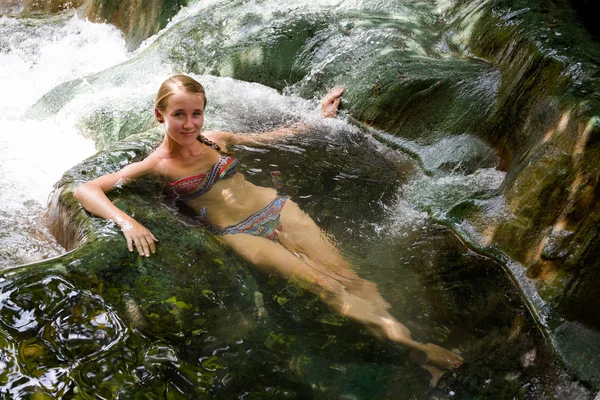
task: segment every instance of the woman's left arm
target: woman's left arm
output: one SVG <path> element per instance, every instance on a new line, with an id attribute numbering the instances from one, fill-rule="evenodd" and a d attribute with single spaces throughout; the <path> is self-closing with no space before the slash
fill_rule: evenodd
<path id="1" fill-rule="evenodd" d="M 257 145 L 275 142 L 290 136 L 304 134 L 310 130 L 308 125 L 301 122 L 277 128 L 273 130 L 259 133 L 244 133 L 234 134 L 233 132 L 213 131 L 204 132 L 204 136 L 220 145 L 230 146 L 237 145 Z M 336 87 L 328 92 L 321 102 L 322 115 L 327 118 L 332 118 L 336 116 L 344 89 L 340 87 Z"/>
<path id="2" fill-rule="evenodd" d="M 282 127 L 269 131 L 258 133 L 237 133 L 222 131 L 207 131 L 203 133 L 205 137 L 221 146 L 224 145 L 228 147 L 236 145 L 258 145 L 276 142 L 286 137 L 308 133 L 309 128 L 307 124 L 301 123 L 297 123 L 292 125 Z"/>

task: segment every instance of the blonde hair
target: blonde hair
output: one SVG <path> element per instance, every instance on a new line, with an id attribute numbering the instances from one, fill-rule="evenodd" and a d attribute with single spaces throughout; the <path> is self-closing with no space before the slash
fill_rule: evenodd
<path id="1" fill-rule="evenodd" d="M 186 75 L 178 74 L 170 77 L 161 84 L 155 99 L 155 107 L 160 111 L 164 111 L 167 107 L 169 98 L 175 93 L 177 89 L 182 90 L 187 93 L 196 94 L 202 98 L 206 108 L 207 102 L 205 91 L 202 85 L 194 79 Z"/>
<path id="2" fill-rule="evenodd" d="M 187 93 L 196 94 L 202 98 L 204 103 L 205 108 L 207 104 L 207 101 L 204 87 L 194 79 L 186 75 L 178 74 L 170 77 L 161 84 L 155 99 L 155 108 L 162 112 L 167 108 L 169 98 L 179 89 Z M 221 149 L 219 145 L 211 141 L 201 134 L 199 134 L 197 138 L 200 142 L 220 152 L 227 154 L 232 154 Z"/>

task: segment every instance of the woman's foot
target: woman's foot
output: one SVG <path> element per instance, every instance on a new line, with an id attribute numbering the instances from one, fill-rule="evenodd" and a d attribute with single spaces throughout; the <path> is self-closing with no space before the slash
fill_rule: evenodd
<path id="1" fill-rule="evenodd" d="M 459 368 L 464 362 L 463 358 L 459 355 L 449 350 L 433 344 L 429 343 L 424 345 L 422 349 L 425 354 L 431 363 L 441 368 L 446 370 Z"/>
<path id="2" fill-rule="evenodd" d="M 438 383 L 440 378 L 448 371 L 444 370 L 443 370 L 433 365 L 426 364 L 422 364 L 421 367 L 429 372 L 431 375 L 430 383 L 431 387 L 436 387 Z"/>
<path id="3" fill-rule="evenodd" d="M 331 89 L 328 93 L 323 99 L 321 103 L 323 116 L 329 118 L 335 117 L 337 114 L 339 106 L 341 101 L 341 97 L 345 89 L 341 87 L 336 87 Z"/>

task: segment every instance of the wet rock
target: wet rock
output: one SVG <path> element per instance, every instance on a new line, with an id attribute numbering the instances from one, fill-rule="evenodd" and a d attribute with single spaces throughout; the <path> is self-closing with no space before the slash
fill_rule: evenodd
<path id="1" fill-rule="evenodd" d="M 181 8 L 189 3 L 189 0 L 154 0 L 141 2 L 132 0 L 121 1 L 113 0 L 84 0 L 84 4 L 82 12 L 84 16 L 95 22 L 104 22 L 112 24 L 117 27 L 124 33 L 128 48 L 131 50 L 135 49 L 143 40 L 157 33 L 161 29 L 166 26 L 172 17 L 177 14 Z"/>
<path id="2" fill-rule="evenodd" d="M 125 64 L 80 81 L 69 82 L 48 93 L 30 111 L 41 116 L 59 112 L 70 99 L 111 82 L 126 82 L 160 72 L 182 71 L 239 78 L 311 98 L 337 83 L 346 86 L 342 107 L 359 122 L 380 130 L 401 142 L 396 144 L 419 159 L 427 172 L 465 174 L 496 165 L 507 174 L 499 191 L 478 193 L 466 199 L 450 196 L 425 209 L 453 228 L 470 246 L 499 260 L 520 285 L 542 327 L 555 334 L 547 321 L 557 316 L 600 330 L 600 314 L 589 311 L 600 307 L 600 241 L 597 227 L 600 223 L 600 151 L 597 116 L 600 112 L 597 47 L 573 20 L 573 11 L 563 4 L 549 6 L 547 2 L 504 1 L 498 2 L 462 2 L 446 8 L 434 30 L 435 13 L 427 8 L 402 21 L 374 6 L 371 15 L 358 23 L 352 10 L 320 13 L 289 10 L 266 13 L 242 12 L 242 5 L 220 3 L 200 13 L 188 15 L 144 51 Z M 99 124 L 108 127 L 96 137 L 106 137 L 106 144 L 146 125 L 133 111 L 96 109 L 112 123 L 100 124 L 92 112 L 82 119 L 81 127 L 97 133 Z M 77 238 L 79 234 L 59 223 L 61 237 Z M 583 363 L 572 368 L 588 380 L 590 375 Z M 157 313 L 168 313 L 172 304 L 156 304 Z M 182 322 L 179 315 L 169 315 L 175 327 Z M 559 342 L 574 339 L 569 335 L 552 336 Z"/>
<path id="3" fill-rule="evenodd" d="M 595 385 L 600 385 L 600 380 L 598 376 L 595 372 L 600 369 L 600 360 L 597 355 L 600 351 L 600 335 L 597 330 L 585 326 L 576 322 L 564 321 L 554 330 L 555 339 L 555 344 L 557 351 L 563 359 L 567 360 L 566 364 L 571 371 L 579 375 L 584 379 L 591 382 Z M 571 339 L 574 337 L 578 338 L 575 340 Z"/>
<path id="4" fill-rule="evenodd" d="M 532 10 L 520 15 L 518 24 L 508 9 L 495 14 L 481 14 L 466 46 L 477 55 L 489 61 L 501 71 L 503 78 L 499 87 L 498 111 L 491 121 L 490 129 L 502 135 L 485 135 L 497 146 L 501 146 L 502 164 L 507 171 L 507 178 L 502 188 L 506 201 L 505 215 L 494 230 L 493 242 L 527 269 L 536 269 L 537 273 L 532 273 L 547 290 L 541 290 L 559 303 L 573 305 L 579 301 L 600 302 L 600 296 L 592 301 L 591 288 L 596 286 L 593 270 L 598 270 L 598 260 L 591 255 L 598 253 L 597 230 L 598 222 L 597 187 L 600 150 L 595 142 L 598 104 L 597 100 L 589 100 L 579 91 L 580 87 L 592 88 L 598 86 L 597 79 L 587 73 L 599 53 L 597 48 L 573 22 L 572 10 L 564 6 L 546 9 L 546 16 L 541 16 Z M 550 14 L 557 24 L 556 28 L 572 35 L 569 40 L 578 42 L 579 47 L 572 52 L 558 56 L 546 50 L 548 45 L 560 47 L 564 40 L 561 35 L 548 36 L 543 28 L 535 28 L 532 22 L 546 20 Z M 595 317 L 578 315 L 581 320 L 600 328 L 600 321 Z M 544 42 L 544 46 L 525 37 L 524 30 Z M 581 280 L 582 274 L 589 278 L 585 283 Z"/>
<path id="5" fill-rule="evenodd" d="M 69 9 L 77 8 L 83 4 L 85 0 L 42 0 L 44 1 L 36 0 L 8 0 L 0 3 L 0 13 L 4 13 L 16 15 L 21 15 L 28 16 L 38 14 L 54 14 Z"/>
<path id="6" fill-rule="evenodd" d="M 8 0 L 0 2 L 0 14 L 18 15 L 27 17 L 31 16 L 60 13 L 66 10 L 77 10 L 82 16 L 93 22 L 109 23 L 123 31 L 129 51 L 137 48 L 142 41 L 159 32 L 182 8 L 188 4 L 190 0 L 155 0 L 143 2 L 128 0 L 124 1 L 108 0 Z"/>

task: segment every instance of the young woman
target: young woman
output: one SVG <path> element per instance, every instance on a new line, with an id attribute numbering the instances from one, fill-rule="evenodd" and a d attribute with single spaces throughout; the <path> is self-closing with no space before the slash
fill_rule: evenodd
<path id="1" fill-rule="evenodd" d="M 105 194 L 116 185 L 146 174 L 158 175 L 167 181 L 166 192 L 181 201 L 203 218 L 211 230 L 239 255 L 266 273 L 275 273 L 286 278 L 298 279 L 336 311 L 370 327 L 378 334 L 423 352 L 436 366 L 446 369 L 459 367 L 462 363 L 461 357 L 439 346 L 414 342 L 408 329 L 388 313 L 389 304 L 382 298 L 375 284 L 359 277 L 311 218 L 287 197 L 278 196 L 275 189 L 257 186 L 249 182 L 237 170 L 239 161 L 223 152 L 229 147 L 238 144 L 250 145 L 275 141 L 292 134 L 299 134 L 305 131 L 301 125 L 258 134 L 234 134 L 230 132 L 208 131 L 202 134 L 206 97 L 203 87 L 192 78 L 184 75 L 175 75 L 166 80 L 159 89 L 156 99 L 154 112 L 158 122 L 164 125 L 166 134 L 161 145 L 143 161 L 128 165 L 119 172 L 102 176 L 78 187 L 74 195 L 85 209 L 98 216 L 116 222 L 122 229 L 130 252 L 135 247 L 140 255 L 148 256 L 155 251 L 156 238 L 150 231 L 112 204 Z M 322 101 L 323 116 L 332 117 L 336 115 L 343 89 L 338 88 L 332 90 Z"/>

